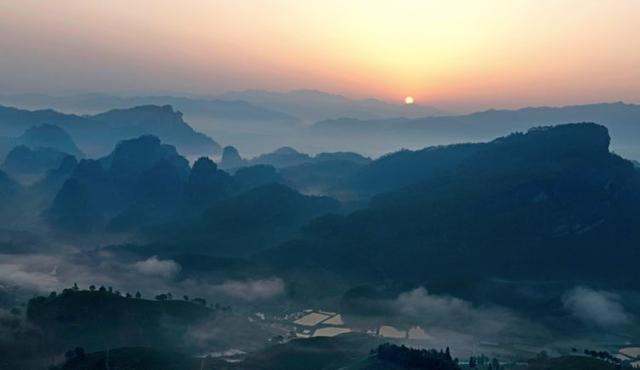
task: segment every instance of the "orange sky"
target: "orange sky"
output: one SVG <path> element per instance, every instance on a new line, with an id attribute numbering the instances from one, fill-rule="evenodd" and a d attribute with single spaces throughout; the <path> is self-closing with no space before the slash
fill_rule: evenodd
<path id="1" fill-rule="evenodd" d="M 292 0 L 233 1 L 209 0 L 5 0 L 0 3 L 0 88 L 5 93 L 35 92 L 58 93 L 97 92 L 132 94 L 174 93 L 213 94 L 225 91 L 254 88 L 278 90 L 313 88 L 356 97 L 374 97 L 401 102 L 407 94 L 415 97 L 416 102 L 462 111 L 484 108 L 550 104 L 554 105 L 619 100 L 640 102 L 640 1 L 547 0 L 519 1 L 339 0 L 306 1 Z"/>

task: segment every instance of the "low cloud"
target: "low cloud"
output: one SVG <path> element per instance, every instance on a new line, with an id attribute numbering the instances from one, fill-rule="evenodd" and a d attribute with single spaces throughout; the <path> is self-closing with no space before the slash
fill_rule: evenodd
<path id="1" fill-rule="evenodd" d="M 53 290 L 59 283 L 56 275 L 57 267 L 60 262 L 57 258 L 43 255 L 34 255 L 26 254 L 24 255 L 0 255 L 0 284 L 10 286 L 14 285 L 33 290 L 42 291 Z"/>
<path id="2" fill-rule="evenodd" d="M 55 256 L 42 254 L 0 254 L 0 285 L 7 287 L 18 287 L 23 290 L 41 293 L 69 287 L 76 282 L 82 286 L 82 284 L 111 284 L 115 281 L 110 276 L 117 276 L 123 275 L 121 271 L 114 272 L 112 264 L 97 265 L 85 264 L 81 261 L 68 255 L 60 254 Z"/>
<path id="3" fill-rule="evenodd" d="M 478 307 L 467 301 L 455 297 L 430 294 L 423 286 L 413 290 L 400 294 L 394 302 L 396 312 L 402 316 L 431 327 L 436 326 L 455 330 L 468 331 L 475 331 L 475 334 L 490 335 L 507 332 L 513 329 L 519 329 L 528 324 L 512 312 L 504 308 L 496 307 Z"/>
<path id="4" fill-rule="evenodd" d="M 157 276 L 162 277 L 168 279 L 175 277 L 177 273 L 181 270 L 181 266 L 173 260 L 161 260 L 156 256 L 152 256 L 145 260 L 137 262 L 133 264 L 133 269 L 137 272 L 144 275 L 151 276 Z"/>
<path id="5" fill-rule="evenodd" d="M 52 255 L 38 254 L 0 254 L 0 292 L 19 288 L 21 299 L 27 299 L 35 293 L 42 294 L 71 287 L 76 282 L 81 289 L 86 289 L 89 285 L 111 287 L 122 292 L 133 292 L 140 291 L 146 298 L 161 293 L 171 292 L 176 296 L 188 295 L 193 296 L 201 296 L 208 299 L 219 296 L 246 302 L 262 301 L 278 297 L 285 293 L 285 283 L 281 278 L 273 277 L 264 279 L 230 280 L 214 282 L 193 278 L 177 279 L 183 268 L 172 259 L 162 259 L 156 256 L 136 261 L 123 261 L 108 253 L 97 252 L 90 254 L 77 253 Z"/>
<path id="6" fill-rule="evenodd" d="M 246 301 L 267 300 L 284 294 L 285 290 L 285 285 L 283 280 L 276 277 L 259 280 L 244 280 L 246 281 L 232 280 L 226 281 L 218 285 L 213 286 L 211 290 L 224 294 L 230 297 Z"/>
<path id="7" fill-rule="evenodd" d="M 585 287 L 577 287 L 567 292 L 563 297 L 563 302 L 564 308 L 582 321 L 604 327 L 617 326 L 633 323 L 633 316 L 626 312 L 621 302 L 621 297 L 614 293 L 603 291 L 595 290 Z"/>

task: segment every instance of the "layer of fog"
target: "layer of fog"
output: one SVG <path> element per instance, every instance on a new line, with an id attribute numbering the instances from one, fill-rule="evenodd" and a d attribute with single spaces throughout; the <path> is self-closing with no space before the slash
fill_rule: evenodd
<path id="1" fill-rule="evenodd" d="M 563 304 L 566 309 L 579 319 L 587 323 L 597 325 L 603 327 L 614 327 L 634 324 L 635 316 L 626 311 L 622 303 L 622 297 L 618 294 L 611 292 L 591 289 L 587 287 L 579 286 L 566 293 L 563 297 Z"/>
<path id="2" fill-rule="evenodd" d="M 502 358 L 512 356 L 520 358 L 532 357 L 541 350 L 556 355 L 567 352 L 572 348 L 611 348 L 611 341 L 619 343 L 633 341 L 637 334 L 637 323 L 632 311 L 637 309 L 638 297 L 624 297 L 619 293 L 577 286 L 564 292 L 559 298 L 563 304 L 561 312 L 552 314 L 550 307 L 548 317 L 539 317 L 528 314 L 516 307 L 506 307 L 486 302 L 476 304 L 460 298 L 444 294 L 432 294 L 422 286 L 400 293 L 396 297 L 365 303 L 377 313 L 361 316 L 351 314 L 349 320 L 360 325 L 392 325 L 402 330 L 418 326 L 426 332 L 428 339 L 421 343 L 413 342 L 409 344 L 438 348 L 451 347 L 455 356 L 463 357 L 481 353 L 498 355 Z"/>
<path id="3" fill-rule="evenodd" d="M 202 297 L 211 302 L 237 302 L 241 304 L 247 302 L 263 302 L 282 296 L 285 292 L 285 282 L 279 277 L 268 277 L 264 279 L 234 279 L 214 281 L 194 277 L 181 273 L 182 267 L 175 261 L 154 256 L 133 261 L 123 260 L 109 251 L 99 251 L 90 255 L 83 252 L 73 252 L 49 254 L 41 253 L 0 254 L 0 290 L 27 299 L 35 294 L 48 294 L 52 291 L 59 291 L 77 284 L 83 290 L 92 285 L 96 287 L 111 287 L 123 294 L 140 292 L 144 298 L 153 299 L 154 295 L 171 292 L 174 298 L 179 299 L 184 295 L 192 297 Z"/>

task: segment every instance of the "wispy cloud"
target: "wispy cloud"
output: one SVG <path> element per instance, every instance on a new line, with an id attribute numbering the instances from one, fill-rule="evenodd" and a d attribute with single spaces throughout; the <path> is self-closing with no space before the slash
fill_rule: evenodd
<path id="1" fill-rule="evenodd" d="M 425 288 L 421 287 L 400 294 L 393 303 L 397 313 L 429 327 L 438 327 L 465 332 L 476 335 L 491 335 L 517 331 L 532 324 L 519 317 L 513 312 L 505 308 L 494 306 L 477 306 L 465 300 L 451 296 L 430 294 Z"/>
<path id="2" fill-rule="evenodd" d="M 161 260 L 156 256 L 152 256 L 145 260 L 137 262 L 132 265 L 133 269 L 137 272 L 144 275 L 155 276 L 159 276 L 168 279 L 175 277 L 177 273 L 181 270 L 181 266 L 173 260 Z"/>
<path id="3" fill-rule="evenodd" d="M 632 315 L 626 312 L 621 302 L 621 297 L 615 293 L 587 288 L 579 286 L 569 291 L 563 297 L 563 302 L 564 308 L 583 321 L 605 327 L 623 325 L 632 323 L 634 319 Z"/>
<path id="4" fill-rule="evenodd" d="M 259 280 L 232 280 L 226 281 L 218 285 L 211 286 L 210 290 L 214 292 L 219 292 L 233 298 L 240 299 L 246 301 L 251 301 L 271 299 L 279 296 L 285 294 L 285 283 L 281 278 L 271 277 L 271 278 Z"/>

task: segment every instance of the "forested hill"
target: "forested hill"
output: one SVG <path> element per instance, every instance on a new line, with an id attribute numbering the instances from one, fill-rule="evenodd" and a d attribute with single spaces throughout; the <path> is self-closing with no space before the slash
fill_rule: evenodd
<path id="1" fill-rule="evenodd" d="M 609 152 L 609 138 L 606 127 L 585 123 L 533 129 L 523 134 L 513 134 L 476 147 L 454 166 L 434 174 L 422 181 L 376 197 L 370 207 L 347 216 L 330 216 L 319 219 L 309 225 L 303 238 L 289 243 L 265 257 L 284 266 L 295 263 L 314 265 L 352 275 L 420 281 L 427 279 L 471 279 L 487 277 L 521 278 L 546 276 L 546 278 L 627 282 L 636 279 L 637 244 L 640 240 L 640 174 L 633 164 Z M 416 170 L 421 166 L 419 161 L 414 163 Z M 603 264 L 617 267 L 603 269 Z"/>

